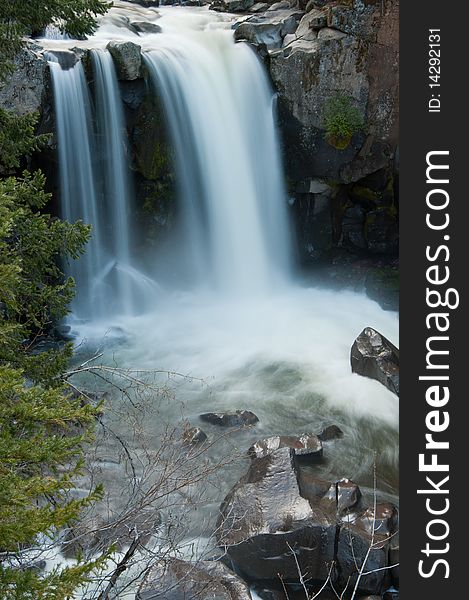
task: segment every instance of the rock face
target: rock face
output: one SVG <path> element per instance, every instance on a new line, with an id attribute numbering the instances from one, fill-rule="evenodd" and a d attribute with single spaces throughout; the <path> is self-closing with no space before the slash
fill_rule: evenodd
<path id="1" fill-rule="evenodd" d="M 315 176 L 335 178 L 346 183 L 357 180 L 389 163 L 395 151 L 397 142 L 398 42 L 398 4 L 397 0 L 373 1 L 354 0 L 350 2 L 327 3 L 323 9 L 314 8 L 304 16 L 286 47 L 271 55 L 271 75 L 279 94 L 282 116 L 286 125 L 297 130 L 300 146 L 289 156 L 290 168 L 300 176 Z M 344 93 L 352 97 L 357 108 L 365 118 L 367 136 L 356 137 L 348 150 L 337 154 L 324 143 L 324 109 L 329 98 Z"/>
<path id="2" fill-rule="evenodd" d="M 283 35 L 282 48 L 278 47 L 279 34 L 272 42 L 254 34 L 251 19 L 242 23 L 236 36 L 246 31 L 245 37 L 262 49 L 262 41 L 270 48 L 268 64 L 273 83 L 278 93 L 279 122 L 282 132 L 285 162 L 293 205 L 292 212 L 297 225 L 300 255 L 304 262 L 314 262 L 329 256 L 339 247 L 358 257 L 366 255 L 397 257 L 398 231 L 397 187 L 393 184 L 398 135 L 398 0 L 362 0 L 312 1 L 305 6 L 301 0 L 297 6 L 306 11 L 295 30 Z M 341 144 L 326 135 L 325 119 L 328 103 L 345 96 L 363 121 L 363 127 L 358 129 Z M 331 188 L 326 192 L 299 191 L 303 181 L 318 179 L 325 181 Z M 352 191 L 353 183 L 360 187 L 361 196 L 357 197 Z"/>
<path id="3" fill-rule="evenodd" d="M 388 340 L 378 332 L 372 328 L 365 328 L 355 341 L 351 349 L 351 367 L 353 372 L 363 376 L 375 379 L 384 385 L 395 394 L 399 395 L 399 350 Z"/>
<path id="4" fill-rule="evenodd" d="M 118 79 L 123 80 L 135 80 L 141 76 L 142 59 L 140 46 L 131 42 L 118 42 L 112 41 L 108 43 L 107 47 L 113 58 Z"/>
<path id="5" fill-rule="evenodd" d="M 224 427 L 241 427 L 253 425 L 259 421 L 258 417 L 250 411 L 244 410 L 239 410 L 234 412 L 212 413 L 207 413 L 200 415 L 201 420 L 206 422 Z"/>
<path id="6" fill-rule="evenodd" d="M 280 448 L 252 461 L 248 473 L 230 490 L 221 507 L 217 532 L 218 542 L 245 578 L 268 588 L 280 577 L 287 583 L 298 584 L 298 567 L 307 583 L 322 582 L 327 579 L 332 561 L 335 565 L 331 572 L 332 581 L 342 586 L 349 580 L 352 587 L 358 576 L 357 564 L 361 565 L 373 543 L 366 562 L 366 571 L 376 571 L 362 577 L 359 586 L 361 593 L 380 594 L 386 589 L 391 574 L 385 568 L 389 563 L 389 540 L 396 530 L 397 510 L 391 505 L 377 504 L 375 519 L 372 509 L 366 507 L 357 484 L 346 479 L 336 482 L 321 481 L 299 465 L 293 448 Z M 374 535 L 372 529 L 375 522 Z"/>
<path id="7" fill-rule="evenodd" d="M 19 115 L 23 115 L 36 112 L 41 113 L 44 108 L 45 100 L 49 85 L 49 74 L 47 62 L 39 52 L 41 48 L 33 44 L 29 44 L 27 48 L 21 50 L 14 60 L 14 71 L 0 86 L 0 108 L 12 111 Z"/>
<path id="8" fill-rule="evenodd" d="M 221 600 L 251 600 L 251 595 L 248 586 L 236 575 L 221 563 L 213 561 L 202 561 L 195 563 L 186 562 L 172 557 L 164 564 L 157 564 L 150 569 L 136 596 L 136 600 L 182 600 L 192 598 L 201 598 Z"/>

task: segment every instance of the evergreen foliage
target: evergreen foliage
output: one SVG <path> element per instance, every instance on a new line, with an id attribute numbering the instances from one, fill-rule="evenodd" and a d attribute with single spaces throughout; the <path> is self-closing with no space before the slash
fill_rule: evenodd
<path id="1" fill-rule="evenodd" d="M 65 387 L 62 377 L 71 355 L 71 346 L 44 352 L 34 352 L 35 345 L 50 328 L 51 324 L 65 315 L 74 292 L 74 281 L 64 277 L 59 266 L 61 261 L 75 259 L 82 253 L 89 234 L 89 227 L 80 222 L 71 224 L 50 216 L 45 209 L 51 197 L 45 191 L 45 180 L 42 172 L 12 174 L 23 162 L 23 156 L 36 150 L 41 140 L 35 136 L 36 115 L 18 116 L 0 108 L 0 173 L 7 174 L 0 181 L 0 597 L 4 600 L 62 599 L 73 597 L 74 590 L 102 565 L 105 557 L 93 562 L 83 562 L 45 575 L 34 569 L 24 567 L 22 557 L 29 547 L 57 534 L 60 528 L 76 520 L 82 508 L 101 495 L 100 488 L 82 500 L 71 499 L 67 493 L 73 486 L 74 477 L 80 472 L 83 443 L 89 440 L 97 408 L 83 403 Z M 109 5 L 102 0 L 3 0 L 0 4 L 0 76 L 3 80 L 12 69 L 11 61 L 24 43 L 24 35 L 41 32 L 50 22 L 74 36 L 83 36 L 94 31 L 96 15 L 105 13 Z"/>

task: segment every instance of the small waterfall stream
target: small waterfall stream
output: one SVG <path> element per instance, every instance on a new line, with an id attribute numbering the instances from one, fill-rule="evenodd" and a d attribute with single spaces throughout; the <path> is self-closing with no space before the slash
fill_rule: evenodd
<path id="1" fill-rule="evenodd" d="M 70 264 L 67 273 L 76 279 L 77 293 L 72 307 L 75 318 L 88 320 L 111 319 L 117 316 L 131 316 L 148 307 L 154 291 L 154 283 L 138 269 L 138 258 L 132 250 L 132 237 L 135 233 L 134 218 L 132 211 L 132 187 L 130 182 L 128 161 L 125 150 L 126 136 L 122 105 L 114 65 L 109 53 L 101 49 L 91 51 L 95 90 L 95 104 L 92 104 L 82 64 L 78 62 L 71 67 L 61 65 L 53 53 L 48 53 L 54 89 L 58 143 L 62 217 L 70 221 L 82 220 L 93 227 L 84 257 Z"/>
<path id="2" fill-rule="evenodd" d="M 78 292 L 72 304 L 72 310 L 78 315 L 86 317 L 102 314 L 104 308 L 101 303 L 102 299 L 95 292 L 95 280 L 97 273 L 101 272 L 104 262 L 103 232 L 102 228 L 103 218 L 102 211 L 98 203 L 96 180 L 94 169 L 96 153 L 93 141 L 91 106 L 90 96 L 82 64 L 78 62 L 71 68 L 62 68 L 55 56 L 49 53 L 48 57 L 53 81 L 59 161 L 60 196 L 62 217 L 66 220 L 72 222 L 79 220 L 92 225 L 93 231 L 84 256 L 68 265 L 67 274 L 75 279 Z"/>

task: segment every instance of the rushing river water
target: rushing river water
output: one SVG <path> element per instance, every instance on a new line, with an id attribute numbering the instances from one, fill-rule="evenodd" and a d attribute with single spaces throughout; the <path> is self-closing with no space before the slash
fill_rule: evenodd
<path id="1" fill-rule="evenodd" d="M 246 409 L 256 412 L 260 421 L 254 428 L 239 431 L 210 451 L 213 459 L 237 448 L 242 453 L 255 440 L 268 435 L 319 432 L 325 425 L 336 424 L 344 431 L 344 439 L 326 445 L 324 462 L 318 469 L 321 477 L 335 479 L 346 476 L 369 488 L 373 480 L 373 461 L 377 462 L 378 487 L 385 497 L 396 499 L 397 489 L 398 441 L 398 399 L 379 383 L 350 373 L 350 345 L 365 326 L 375 327 L 397 345 L 398 321 L 396 313 L 386 312 L 362 294 L 303 287 L 293 274 L 285 191 L 273 107 L 273 95 L 263 68 L 251 49 L 242 44 L 235 45 L 230 32 L 230 16 L 215 14 L 203 9 L 146 9 L 117 2 L 90 41 L 43 40 L 50 51 L 77 46 L 95 47 L 93 59 L 99 94 L 96 119 L 103 132 L 98 138 L 108 149 L 94 150 L 89 127 L 89 103 L 81 65 L 60 72 L 59 64 L 52 64 L 55 88 L 64 216 L 92 222 L 94 232 L 87 256 L 74 266 L 79 288 L 73 327 L 77 337 L 79 361 L 101 352 L 99 362 L 147 372 L 165 370 L 190 376 L 171 379 L 172 396 L 146 415 L 144 437 L 156 447 L 166 424 L 185 420 L 200 426 L 199 415 L 208 411 Z M 174 287 L 157 279 L 158 265 L 172 257 L 164 256 L 145 257 L 156 269 L 140 270 L 139 257 L 132 256 L 132 187 L 124 160 L 122 114 L 112 62 L 103 48 L 109 40 L 131 40 L 141 45 L 152 91 L 164 102 L 175 153 L 175 166 L 187 246 L 182 256 L 192 277 Z M 239 461 L 224 470 L 218 494 L 193 518 L 191 536 L 203 536 L 220 500 L 245 469 L 245 462 Z M 110 467 L 100 473 L 114 502 L 119 502 L 128 472 L 114 460 L 117 442 L 106 440 L 100 445 L 100 461 Z M 119 437 L 136 449 L 138 442 L 121 405 L 108 418 Z M 128 29 L 128 19 L 158 22 L 163 33 L 138 36 Z M 93 151 L 106 158 L 100 177 L 94 171 Z M 215 426 L 203 426 L 211 438 L 218 434 Z M 124 400 L 111 391 L 113 407 Z M 80 170 L 66 170 L 70 164 L 80 165 Z M 165 385 L 164 374 L 156 382 Z"/>

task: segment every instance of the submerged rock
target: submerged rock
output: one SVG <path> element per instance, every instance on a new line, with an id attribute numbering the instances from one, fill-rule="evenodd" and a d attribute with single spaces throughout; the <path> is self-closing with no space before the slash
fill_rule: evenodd
<path id="1" fill-rule="evenodd" d="M 183 432 L 183 440 L 184 444 L 189 445 L 194 445 L 199 444 L 205 442 L 208 438 L 205 432 L 201 428 L 197 427 L 193 427 Z"/>
<path id="2" fill-rule="evenodd" d="M 292 448 L 280 448 L 258 458 L 253 458 L 249 470 L 230 491 L 221 506 L 217 532 L 218 543 L 248 581 L 257 582 L 260 587 L 270 588 L 280 578 L 287 584 L 298 584 L 298 569 L 306 582 L 327 581 L 332 561 L 335 566 L 331 572 L 332 581 L 342 586 L 348 582 L 352 587 L 358 576 L 357 565 L 367 558 L 366 571 L 375 571 L 361 578 L 359 588 L 362 593 L 380 594 L 387 588 L 390 578 L 388 570 L 389 541 L 396 531 L 397 508 L 386 504 L 377 506 L 374 544 L 371 550 L 370 516 L 373 511 L 365 506 L 359 487 L 348 479 L 332 482 L 318 479 L 307 469 L 301 467 Z"/>
<path id="3" fill-rule="evenodd" d="M 351 349 L 351 356 L 350 356 L 352 372 L 378 381 L 395 394 L 399 395 L 399 350 L 388 340 L 373 328 L 369 327 L 364 329 L 355 341 Z"/>
<path id="4" fill-rule="evenodd" d="M 253 425 L 259 421 L 258 417 L 250 411 L 244 410 L 238 410 L 234 412 L 207 413 L 200 415 L 201 420 L 213 424 L 225 427 L 241 427 Z"/>
<path id="5" fill-rule="evenodd" d="M 108 43 L 107 48 L 113 58 L 118 79 L 123 80 L 135 80 L 141 76 L 142 59 L 140 46 L 130 41 L 124 42 L 112 41 Z"/>
<path id="6" fill-rule="evenodd" d="M 182 600 L 192 598 L 212 598 L 218 600 L 251 600 L 251 594 L 246 583 L 223 564 L 215 561 L 201 561 L 193 563 L 174 558 L 170 558 L 165 564 L 156 564 L 148 572 L 136 595 L 136 600 Z"/>

